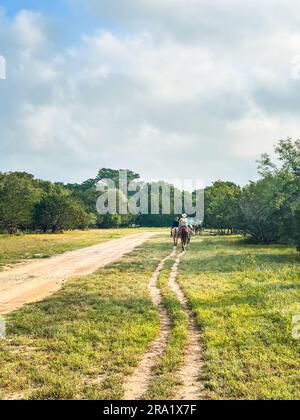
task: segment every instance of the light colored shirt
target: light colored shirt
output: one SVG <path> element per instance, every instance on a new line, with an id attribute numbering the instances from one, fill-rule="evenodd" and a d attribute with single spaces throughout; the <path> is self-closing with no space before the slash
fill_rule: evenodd
<path id="1" fill-rule="evenodd" d="M 188 225 L 188 218 L 181 218 L 179 222 L 180 226 L 185 227 L 189 226 Z"/>

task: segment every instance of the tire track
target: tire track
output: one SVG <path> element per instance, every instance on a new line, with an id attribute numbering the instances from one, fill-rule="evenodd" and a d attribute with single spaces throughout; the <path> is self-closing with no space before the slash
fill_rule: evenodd
<path id="1" fill-rule="evenodd" d="M 203 358 L 201 346 L 201 335 L 193 313 L 189 306 L 187 298 L 177 282 L 178 268 L 182 257 L 185 253 L 181 253 L 177 257 L 169 278 L 169 285 L 172 290 L 177 296 L 184 309 L 188 316 L 188 334 L 187 347 L 185 353 L 183 367 L 178 371 L 178 376 L 180 383 L 175 392 L 174 399 L 177 400 L 200 400 L 204 399 L 203 395 L 204 391 L 204 387 L 200 380 L 200 371 L 203 364 Z"/>
<path id="2" fill-rule="evenodd" d="M 166 309 L 162 302 L 162 297 L 159 289 L 157 283 L 160 274 L 164 266 L 166 261 L 176 255 L 176 249 L 174 249 L 172 253 L 161 261 L 154 273 L 149 282 L 149 288 L 153 304 L 157 307 L 160 317 L 160 329 L 159 334 L 155 340 L 152 343 L 148 351 L 144 355 L 142 359 L 132 375 L 127 378 L 124 384 L 125 391 L 124 400 L 140 400 L 146 392 L 152 375 L 152 371 L 158 360 L 162 355 L 167 345 L 171 329 L 171 321 Z"/>

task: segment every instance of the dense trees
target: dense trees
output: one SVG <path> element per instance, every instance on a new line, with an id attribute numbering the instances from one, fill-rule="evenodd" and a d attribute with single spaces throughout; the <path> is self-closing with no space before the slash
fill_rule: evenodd
<path id="1" fill-rule="evenodd" d="M 287 139 L 279 142 L 276 152 L 279 164 L 273 163 L 268 155 L 263 155 L 259 163 L 259 171 L 261 178 L 258 182 L 253 183 L 244 188 L 241 205 L 246 232 L 250 233 L 255 241 L 268 243 L 282 241 L 280 242 L 294 243 L 300 248 L 299 234 L 300 186 L 300 142 Z"/>
<path id="2" fill-rule="evenodd" d="M 139 174 L 128 170 L 125 187 L 134 181 L 138 186 L 137 191 L 130 191 L 127 198 L 123 196 L 122 189 L 119 180 L 119 171 L 103 167 L 95 177 L 80 184 L 70 184 L 66 185 L 35 179 L 32 175 L 18 172 L 12 173 L 0 173 L 0 231 L 14 233 L 19 229 L 57 232 L 67 229 L 95 227 L 104 228 L 138 225 L 143 226 L 170 226 L 175 215 L 174 194 L 180 196 L 181 192 L 171 185 L 163 182 L 149 184 L 141 182 Z M 285 139 L 280 141 L 276 149 L 278 164 L 273 163 L 269 155 L 262 155 L 258 168 L 260 176 L 258 181 L 250 183 L 242 188 L 231 182 L 218 181 L 205 189 L 205 227 L 218 230 L 221 234 L 229 234 L 233 232 L 243 233 L 256 242 L 269 243 L 279 242 L 295 244 L 300 251 L 300 140 Z M 135 199 L 139 188 L 154 191 L 158 193 L 151 199 L 150 194 L 145 203 L 149 210 L 155 208 L 157 213 L 163 208 L 161 190 L 167 195 L 171 191 L 170 214 L 123 214 L 117 209 L 116 214 L 99 214 L 96 209 L 96 203 L 99 196 L 96 186 L 98 181 L 109 178 L 114 181 L 114 187 L 118 197 L 123 197 L 123 201 Z"/>
<path id="3" fill-rule="evenodd" d="M 269 243 L 278 241 L 280 237 L 280 224 L 279 219 L 281 202 L 282 198 L 278 192 L 278 181 L 274 178 L 269 176 L 256 182 L 252 182 L 243 189 L 240 200 L 241 222 L 240 229 L 249 234 L 254 241 Z"/>
<path id="4" fill-rule="evenodd" d="M 30 227 L 33 222 L 33 214 L 32 210 L 34 206 L 39 200 L 42 194 L 41 189 L 35 187 L 33 183 L 33 176 L 23 173 L 12 173 L 8 174 L 0 174 L 0 229 L 8 231 L 10 233 L 15 233 L 19 227 L 25 229 Z"/>
<path id="5" fill-rule="evenodd" d="M 268 243 L 279 242 L 296 244 L 300 251 L 300 141 L 292 141 L 292 139 L 280 140 L 276 152 L 279 164 L 274 164 L 269 155 L 263 155 L 259 162 L 259 168 L 260 179 L 256 182 L 251 182 L 242 189 L 233 184 L 219 181 L 206 189 L 206 202 L 205 225 L 214 229 L 243 232 L 251 237 L 254 242 Z"/>
<path id="6" fill-rule="evenodd" d="M 14 233 L 18 230 L 32 230 L 46 232 L 57 232 L 70 229 L 84 229 L 90 227 L 107 228 L 129 226 L 136 224 L 142 226 L 164 226 L 171 225 L 175 215 L 163 215 L 119 214 L 119 197 L 127 205 L 127 199 L 119 188 L 119 171 L 106 168 L 102 168 L 94 179 L 90 179 L 80 184 L 70 184 L 54 183 L 35 179 L 32 175 L 24 173 L 0 173 L 0 231 Z M 100 194 L 97 190 L 97 182 L 104 179 L 114 180 L 117 199 L 117 214 L 98 214 L 96 207 L 97 200 Z M 145 188 L 150 191 L 151 187 L 159 190 L 159 186 L 174 188 L 168 184 L 160 183 L 147 184 L 139 181 L 140 176 L 134 172 L 127 170 L 127 180 L 124 187 L 128 187 L 129 183 L 136 181 L 140 188 Z M 149 194 L 148 201 L 148 208 L 155 207 L 160 210 L 162 209 L 162 199 L 160 195 L 155 196 L 152 203 Z M 135 195 L 137 191 L 128 192 L 128 201 Z M 171 204 L 172 210 L 175 205 Z"/>
<path id="7" fill-rule="evenodd" d="M 12 173 L 0 174 L 0 230 L 9 233 L 15 233 L 18 229 L 25 230 L 38 230 L 56 232 L 66 229 L 81 228 L 85 228 L 97 222 L 87 212 L 84 205 L 78 200 L 72 197 L 72 192 L 67 189 L 61 184 L 55 184 L 40 180 L 35 180 L 33 176 L 29 174 L 16 172 Z"/>
<path id="8" fill-rule="evenodd" d="M 218 229 L 220 233 L 232 233 L 235 227 L 239 226 L 240 219 L 239 202 L 241 195 L 241 188 L 233 183 L 229 182 L 216 181 L 211 187 L 206 188 L 205 195 L 205 223 L 207 227 Z"/>
<path id="9" fill-rule="evenodd" d="M 60 193 L 56 192 L 44 196 L 34 209 L 34 222 L 35 226 L 45 232 L 50 231 L 54 233 L 65 229 L 86 228 L 89 224 L 89 218 L 83 206 L 78 202 L 70 198 L 67 193 L 61 192 Z"/>

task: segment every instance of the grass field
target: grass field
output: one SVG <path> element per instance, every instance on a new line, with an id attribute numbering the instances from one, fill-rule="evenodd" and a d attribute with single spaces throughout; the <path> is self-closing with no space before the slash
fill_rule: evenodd
<path id="1" fill-rule="evenodd" d="M 203 375 L 208 397 L 214 399 L 300 399 L 300 342 L 292 339 L 292 315 L 300 315 L 300 289 L 299 285 L 300 263 L 300 254 L 293 249 L 282 246 L 262 246 L 250 245 L 236 238 L 221 239 L 217 238 L 211 239 L 207 238 L 202 242 L 195 242 L 181 265 L 180 281 L 188 297 L 202 327 L 205 353 L 205 365 Z"/>
<path id="2" fill-rule="evenodd" d="M 169 254 L 171 248 L 170 239 L 155 238 L 115 264 L 102 269 L 93 275 L 69 281 L 60 292 L 40 303 L 30 305 L 9 316 L 8 339 L 0 342 L 0 398 L 67 399 L 121 399 L 124 393 L 123 384 L 124 375 L 129 374 L 158 332 L 159 320 L 157 311 L 151 302 L 147 284 L 160 259 Z M 300 255 L 292 249 L 282 246 L 252 246 L 237 238 L 214 238 L 195 239 L 180 266 L 179 280 L 189 299 L 201 327 L 203 337 L 204 367 L 201 375 L 207 399 L 300 399 L 300 342 L 292 339 L 292 315 L 300 315 L 299 296 Z M 176 373 L 181 363 L 186 342 L 187 319 L 175 295 L 170 291 L 167 282 L 172 263 L 170 259 L 160 275 L 159 284 L 165 305 L 172 321 L 169 345 L 155 368 L 147 398 L 170 398 L 177 382 Z"/>
<path id="3" fill-rule="evenodd" d="M 151 302 L 147 284 L 160 259 L 170 251 L 166 244 L 144 245 L 144 246 L 130 255 L 123 258 L 122 262 L 114 264 L 109 267 L 99 270 L 96 274 L 68 282 L 64 289 L 41 303 L 31 305 L 15 313 L 9 318 L 11 325 L 8 329 L 8 340 L 0 341 L 0 398 L 57 399 L 92 399 L 121 398 L 123 394 L 122 383 L 123 374 L 130 372 L 131 368 L 136 365 L 140 356 L 158 333 L 159 321 L 158 315 Z"/>
<path id="4" fill-rule="evenodd" d="M 117 239 L 125 236 L 155 229 L 113 229 L 103 230 L 69 231 L 62 234 L 32 234 L 16 236 L 14 235 L 0 235 L 0 269 L 5 265 L 15 263 L 23 260 L 30 259 L 47 258 L 57 254 L 93 245 L 114 239 Z"/>

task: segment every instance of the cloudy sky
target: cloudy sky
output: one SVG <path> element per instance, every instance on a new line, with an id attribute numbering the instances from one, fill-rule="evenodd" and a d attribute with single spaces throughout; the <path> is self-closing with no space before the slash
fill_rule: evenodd
<path id="1" fill-rule="evenodd" d="M 256 177 L 256 160 L 262 152 L 271 152 L 278 138 L 300 137 L 300 27 L 299 0 L 42 0 L 0 0 L 0 53 L 7 61 L 7 79 L 0 81 L 0 171 L 25 170 L 41 178 L 74 182 L 93 177 L 100 167 L 129 168 L 141 173 L 144 179 L 202 178 L 208 183 L 217 179 L 231 180 L 243 184 Z"/>

